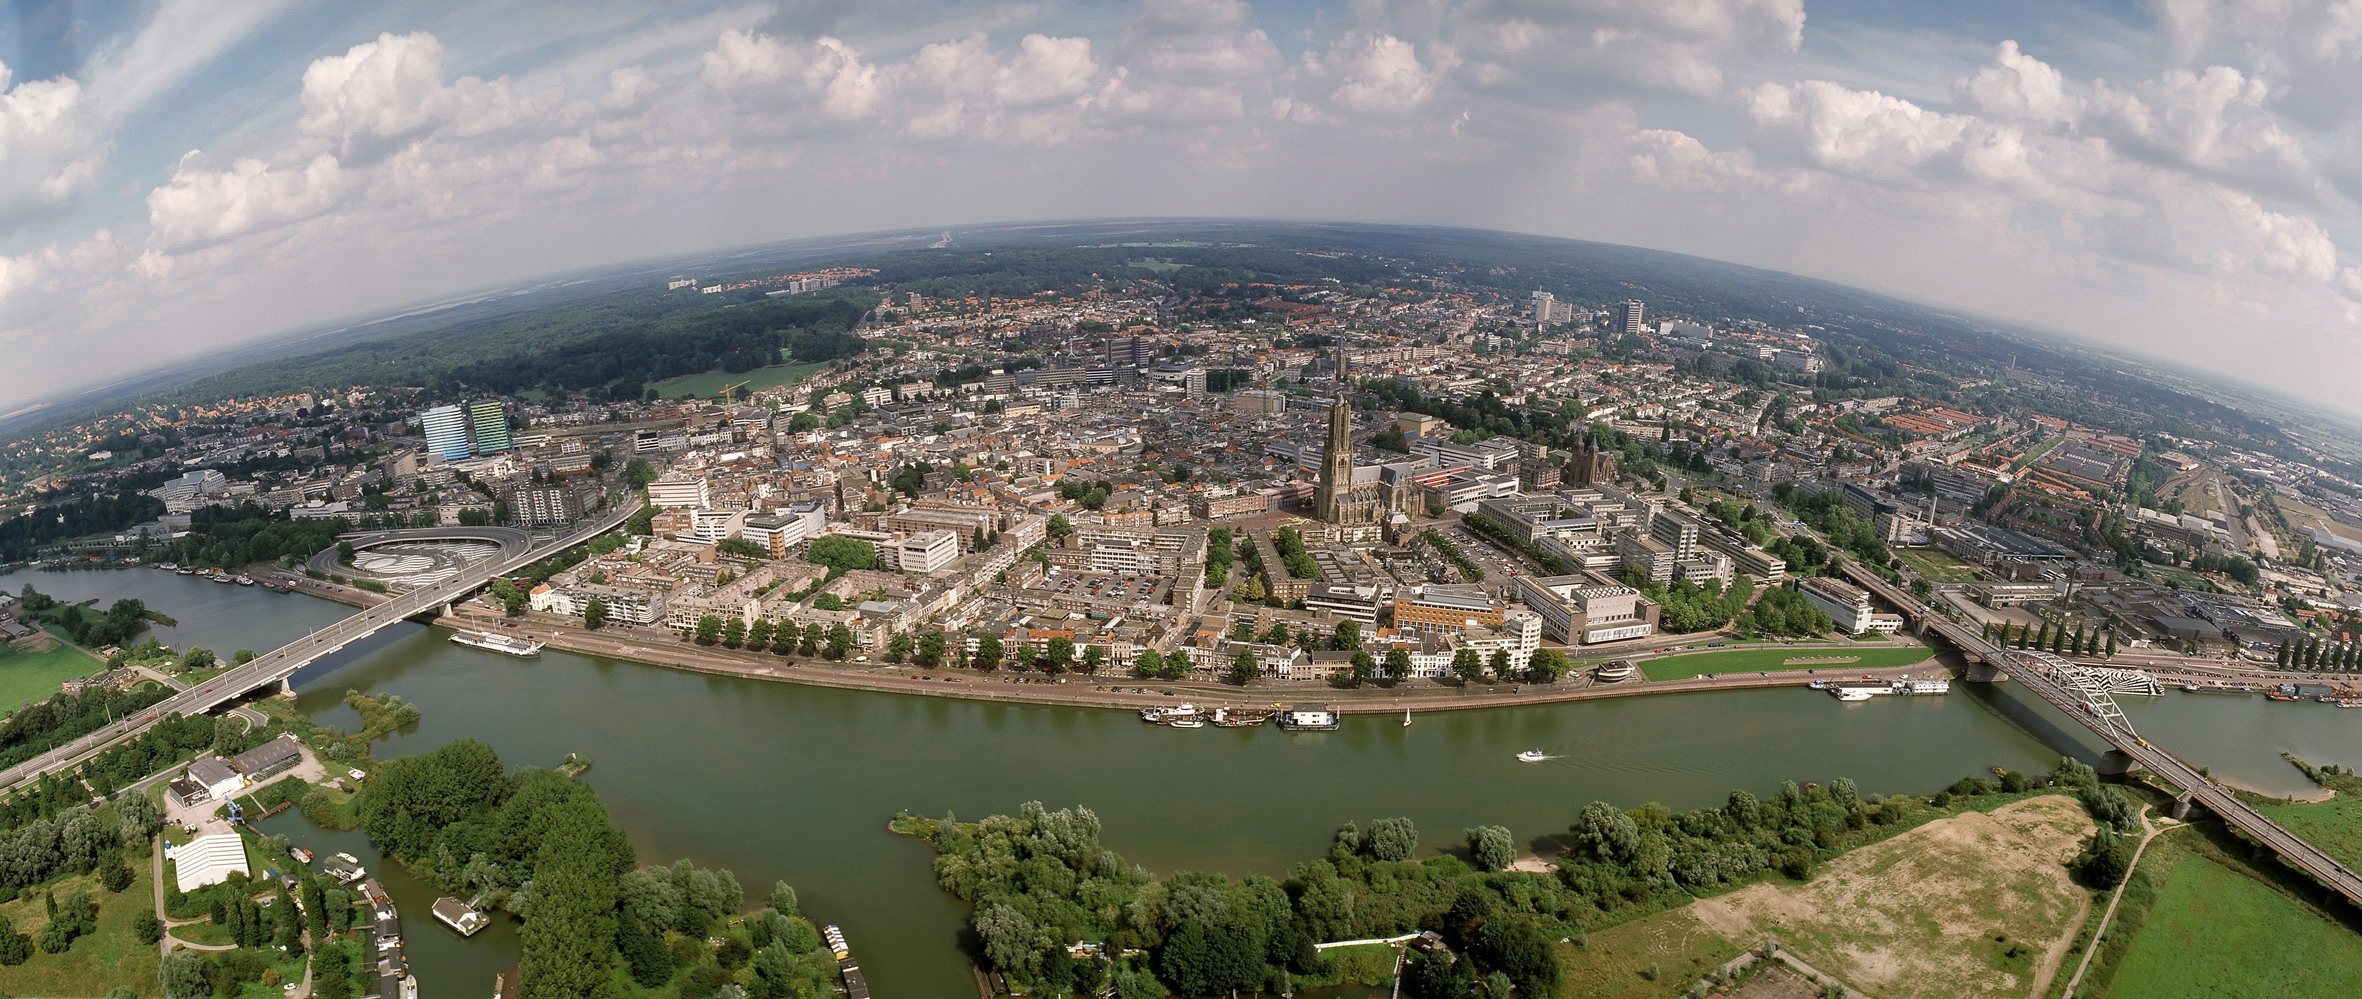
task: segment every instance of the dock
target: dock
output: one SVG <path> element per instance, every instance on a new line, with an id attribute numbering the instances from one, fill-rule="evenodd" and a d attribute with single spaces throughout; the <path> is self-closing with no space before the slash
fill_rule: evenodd
<path id="1" fill-rule="evenodd" d="M 843 932 L 836 926 L 832 924 L 823 928 L 823 939 L 839 962 L 840 970 L 845 982 L 848 999 L 869 999 L 870 994 L 860 969 L 853 957 Z"/>

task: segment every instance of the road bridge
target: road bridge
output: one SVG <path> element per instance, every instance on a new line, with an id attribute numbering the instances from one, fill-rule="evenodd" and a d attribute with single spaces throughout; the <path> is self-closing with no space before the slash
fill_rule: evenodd
<path id="1" fill-rule="evenodd" d="M 230 669 L 201 684 L 194 684 L 145 709 L 139 716 L 127 718 L 0 772 L 0 792 L 10 791 L 46 773 L 69 769 L 117 742 L 136 736 L 156 721 L 173 713 L 190 716 L 215 710 L 256 689 L 286 681 L 302 668 L 400 621 L 461 600 L 494 577 L 505 575 L 615 528 L 635 512 L 641 504 L 635 500 L 541 547 L 504 543 L 500 555 L 452 579 L 408 591 Z"/>
<path id="2" fill-rule="evenodd" d="M 1985 640 L 1980 634 L 1939 614 L 1881 576 L 1849 561 L 1843 566 L 1848 577 L 1900 611 L 1922 631 L 1935 631 L 1974 660 L 2002 670 L 2024 687 L 2100 736 L 2112 749 L 2184 792 L 2183 802 L 2199 804 L 2356 906 L 2362 906 L 2362 875 L 2243 802 L 2231 792 L 2138 735 L 2101 686 L 2081 681 L 2073 664 L 2052 654 L 2009 649 Z"/>

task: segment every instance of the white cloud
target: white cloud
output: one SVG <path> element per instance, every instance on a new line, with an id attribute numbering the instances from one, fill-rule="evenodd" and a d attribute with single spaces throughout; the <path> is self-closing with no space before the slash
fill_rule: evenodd
<path id="1" fill-rule="evenodd" d="M 2081 111 L 2081 101 L 2067 92 L 2063 75 L 2053 67 L 2022 52 L 2015 40 L 2005 40 L 1996 48 L 1994 61 L 1955 86 L 1957 100 L 1965 109 L 1995 118 L 2024 118 L 2050 122 L 2072 121 Z"/>
<path id="2" fill-rule="evenodd" d="M 14 82 L 6 66 L 0 66 L 0 235 L 34 220 L 56 217 L 72 210 L 95 186 L 106 159 L 108 143 L 92 113 L 81 85 L 69 77 Z"/>
<path id="3" fill-rule="evenodd" d="M 165 185 L 154 190 L 147 197 L 151 233 L 161 249 L 173 251 L 195 248 L 317 216 L 333 207 L 348 191 L 348 177 L 335 158 L 323 153 L 303 163 L 276 169 L 260 160 L 243 157 L 224 170 L 203 169 L 198 153 L 190 153 Z"/>
<path id="4" fill-rule="evenodd" d="M 1426 100 L 1434 92 L 1434 74 L 1421 63 L 1413 45 L 1391 35 L 1353 35 L 1340 39 L 1327 55 L 1325 69 L 1340 79 L 1332 99 L 1347 107 L 1363 111 L 1397 112 L 1412 109 Z"/>

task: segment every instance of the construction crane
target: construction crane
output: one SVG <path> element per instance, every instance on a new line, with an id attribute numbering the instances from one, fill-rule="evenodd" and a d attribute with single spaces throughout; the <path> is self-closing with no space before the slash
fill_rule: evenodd
<path id="1" fill-rule="evenodd" d="M 751 384 L 751 380 L 744 380 L 734 384 L 726 385 L 719 393 L 721 402 L 726 405 L 734 401 L 734 392 L 739 389 Z"/>

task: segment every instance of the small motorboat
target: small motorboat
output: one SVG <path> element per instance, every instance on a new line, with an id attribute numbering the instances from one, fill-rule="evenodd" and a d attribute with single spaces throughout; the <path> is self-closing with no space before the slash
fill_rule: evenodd
<path id="1" fill-rule="evenodd" d="M 1167 726 L 1172 728 L 1191 729 L 1201 728 L 1205 726 L 1205 722 L 1193 716 L 1185 716 L 1166 722 Z"/>
<path id="2" fill-rule="evenodd" d="M 1544 762 L 1550 757 L 1540 749 L 1534 749 L 1518 753 L 1515 758 L 1520 762 L 1529 763 Z"/>

